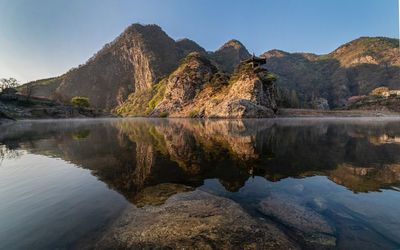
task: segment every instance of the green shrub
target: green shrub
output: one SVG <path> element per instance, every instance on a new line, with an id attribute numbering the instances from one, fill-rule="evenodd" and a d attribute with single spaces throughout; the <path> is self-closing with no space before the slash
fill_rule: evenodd
<path id="1" fill-rule="evenodd" d="M 233 73 L 230 78 L 230 83 L 233 83 L 238 80 L 244 75 L 249 74 L 253 74 L 254 72 L 254 70 L 252 66 L 248 63 L 243 62 L 236 66 L 236 67 Z"/>
<path id="2" fill-rule="evenodd" d="M 162 118 L 165 118 L 169 116 L 169 113 L 167 112 L 161 112 L 159 116 Z"/>
<path id="3" fill-rule="evenodd" d="M 193 110 L 189 113 L 189 117 L 192 118 L 197 118 L 199 113 L 199 111 L 197 110 Z"/>
<path id="4" fill-rule="evenodd" d="M 71 104 L 78 107 L 83 107 L 87 108 L 90 107 L 89 99 L 85 97 L 77 96 L 76 96 L 71 99 Z"/>
<path id="5" fill-rule="evenodd" d="M 229 81 L 229 76 L 226 74 L 222 72 L 218 72 L 214 74 L 208 82 L 210 86 L 217 90 L 223 87 L 224 86 L 228 85 Z"/>
<path id="6" fill-rule="evenodd" d="M 272 73 L 268 73 L 266 79 L 271 82 L 273 82 L 277 81 L 277 77 L 273 74 Z"/>
<path id="7" fill-rule="evenodd" d="M 153 86 L 152 92 L 154 93 L 151 99 L 148 103 L 148 109 L 151 111 L 163 100 L 167 82 L 167 78 L 164 78 L 157 84 Z"/>
<path id="8" fill-rule="evenodd" d="M 72 134 L 72 138 L 75 140 L 82 140 L 87 138 L 90 134 L 90 130 L 80 130 L 78 131 L 77 131 Z"/>

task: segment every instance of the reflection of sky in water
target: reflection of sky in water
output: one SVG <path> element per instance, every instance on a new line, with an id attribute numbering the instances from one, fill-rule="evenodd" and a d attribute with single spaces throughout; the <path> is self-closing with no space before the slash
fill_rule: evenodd
<path id="1" fill-rule="evenodd" d="M 350 224 L 349 221 L 358 226 L 357 233 L 361 238 L 363 233 L 370 233 L 364 231 L 372 231 L 376 234 L 383 235 L 382 239 L 376 239 L 375 242 L 384 241 L 386 240 L 400 244 L 400 218 L 399 220 L 400 194 L 392 190 L 386 190 L 379 192 L 374 192 L 357 194 L 352 192 L 341 186 L 337 185 L 325 177 L 316 176 L 300 179 L 288 178 L 279 182 L 270 182 L 261 177 L 249 178 L 246 182 L 245 186 L 235 193 L 227 192 L 223 186 L 215 179 L 206 180 L 204 184 L 200 189 L 217 195 L 226 197 L 236 201 L 240 204 L 251 214 L 257 214 L 257 210 L 259 202 L 269 197 L 280 200 L 288 201 L 292 203 L 307 207 L 322 214 L 334 223 L 338 224 L 337 220 L 343 219 L 344 223 Z"/>
<path id="2" fill-rule="evenodd" d="M 83 238 L 90 238 L 116 218 L 129 203 L 145 205 L 161 204 L 173 194 L 190 190 L 181 187 L 169 187 L 157 193 L 157 184 L 174 183 L 194 187 L 216 195 L 229 198 L 241 205 L 252 216 L 280 223 L 282 219 L 260 213 L 260 203 L 273 202 L 321 216 L 334 226 L 339 248 L 359 248 L 361 241 L 384 249 L 400 246 L 400 219 L 397 214 L 400 203 L 400 194 L 398 190 L 400 182 L 400 127 L 397 120 L 371 121 L 363 119 L 354 121 L 342 120 L 303 120 L 229 121 L 147 120 L 134 119 L 130 120 L 104 120 L 57 122 L 23 122 L 14 127 L 8 127 L 0 136 L 2 160 L 0 164 L 0 249 L 70 247 Z M 161 199 L 154 199 L 153 195 L 167 195 Z"/>
<path id="3" fill-rule="evenodd" d="M 26 154 L 15 160 L 9 159 L 4 161 L 0 169 L 0 249 L 52 249 L 65 246 L 74 241 L 97 229 L 120 211 L 126 203 L 122 197 L 115 192 L 108 189 L 105 184 L 99 181 L 86 170 L 76 167 L 61 160 L 38 155 Z"/>

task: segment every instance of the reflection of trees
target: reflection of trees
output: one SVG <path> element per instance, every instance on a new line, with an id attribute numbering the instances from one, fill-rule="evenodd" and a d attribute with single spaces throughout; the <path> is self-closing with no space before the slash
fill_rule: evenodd
<path id="1" fill-rule="evenodd" d="M 0 166 L 1 166 L 4 160 L 7 159 L 14 159 L 18 158 L 23 155 L 24 152 L 21 150 L 13 150 L 8 148 L 4 145 L 1 145 L 0 143 Z"/>
<path id="2" fill-rule="evenodd" d="M 152 140 L 157 142 L 158 148 L 162 148 L 160 152 L 176 163 L 190 176 L 200 176 L 204 178 L 219 178 L 221 183 L 229 190 L 234 191 L 239 189 L 250 174 L 261 175 L 272 181 L 276 181 L 287 177 L 307 176 L 316 174 L 325 175 L 339 184 L 346 186 L 355 191 L 362 191 L 375 190 L 397 184 L 400 179 L 399 170 L 395 165 L 400 162 L 400 145 L 386 143 L 378 145 L 371 143 L 371 136 L 383 134 L 385 131 L 395 135 L 400 133 L 396 123 L 368 124 L 310 122 L 300 123 L 261 121 L 246 121 L 216 120 L 196 122 L 189 120 L 170 120 L 170 121 L 152 125 L 148 136 L 155 135 Z M 358 176 L 357 181 L 351 182 L 352 178 L 345 180 L 346 176 L 354 176 L 358 169 L 371 168 L 370 174 Z M 354 168 L 341 168 L 342 164 L 351 164 Z M 125 127 L 135 127 L 127 121 L 123 121 Z M 371 181 L 372 174 L 377 181 Z M 340 173 L 335 169 L 340 169 Z"/>
<path id="3" fill-rule="evenodd" d="M 90 130 L 86 129 L 82 130 L 78 130 L 74 132 L 73 133 L 72 135 L 73 139 L 78 140 L 82 140 L 87 138 L 90 134 Z"/>
<path id="4" fill-rule="evenodd" d="M 362 192 L 377 191 L 383 188 L 390 188 L 393 186 L 400 185 L 400 164 L 395 164 L 383 165 L 378 168 L 368 167 L 353 166 L 350 164 L 340 164 L 337 168 L 327 173 L 329 178 L 336 183 L 346 187 L 351 190 L 355 192 Z"/>
<path id="5" fill-rule="evenodd" d="M 145 188 L 147 194 L 156 192 L 149 192 L 149 187 L 165 183 L 183 184 L 194 187 L 201 185 L 205 179 L 217 178 L 228 191 L 238 191 L 251 175 L 262 176 L 274 182 L 288 177 L 303 177 L 317 174 L 326 176 L 335 182 L 357 192 L 377 190 L 399 184 L 400 176 L 400 144 L 394 143 L 392 139 L 400 136 L 400 128 L 397 123 L 363 124 L 302 121 L 256 120 L 214 120 L 198 121 L 181 119 L 171 120 L 155 120 L 125 119 L 109 121 L 51 123 L 27 123 L 0 134 L 0 141 L 9 148 L 26 150 L 31 153 L 60 158 L 92 171 L 93 175 L 132 201 L 139 200 L 148 200 L 141 193 Z M 175 193 L 168 189 L 168 193 Z"/>

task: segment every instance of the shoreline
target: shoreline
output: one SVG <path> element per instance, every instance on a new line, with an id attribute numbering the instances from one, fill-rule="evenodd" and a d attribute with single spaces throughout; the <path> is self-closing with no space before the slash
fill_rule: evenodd
<path id="1" fill-rule="evenodd" d="M 126 118 L 131 119 L 137 118 L 139 119 L 143 118 L 150 119 L 177 119 L 210 120 L 247 120 L 278 119 L 285 118 L 283 119 L 298 118 L 367 118 L 400 118 L 400 113 L 385 111 L 359 110 L 324 110 L 302 109 L 280 109 L 278 113 L 275 117 L 257 118 L 220 118 L 216 117 L 210 118 L 201 118 L 179 117 L 167 117 L 163 118 L 159 117 L 128 117 L 108 116 L 86 117 L 55 118 L 48 117 L 38 118 L 28 118 L 16 119 L 0 118 L 0 126 L 9 125 L 21 121 L 36 121 L 57 120 L 61 121 L 70 120 L 82 120 L 105 119 L 122 119 Z"/>
<path id="2" fill-rule="evenodd" d="M 279 109 L 277 117 L 282 117 L 286 118 L 297 117 L 336 117 L 340 118 L 343 117 L 353 118 L 360 117 L 400 117 L 400 113 L 388 111 L 364 110 L 325 110 L 303 109 Z"/>

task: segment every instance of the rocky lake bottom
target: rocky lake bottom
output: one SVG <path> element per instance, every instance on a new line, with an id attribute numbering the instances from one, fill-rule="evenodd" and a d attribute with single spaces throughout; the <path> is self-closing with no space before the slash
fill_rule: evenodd
<path id="1" fill-rule="evenodd" d="M 290 118 L 234 120 L 162 119 L 87 119 L 20 121 L 0 127 L 0 249 L 134 249 L 147 248 L 186 249 L 400 249 L 400 117 L 383 118 Z"/>

